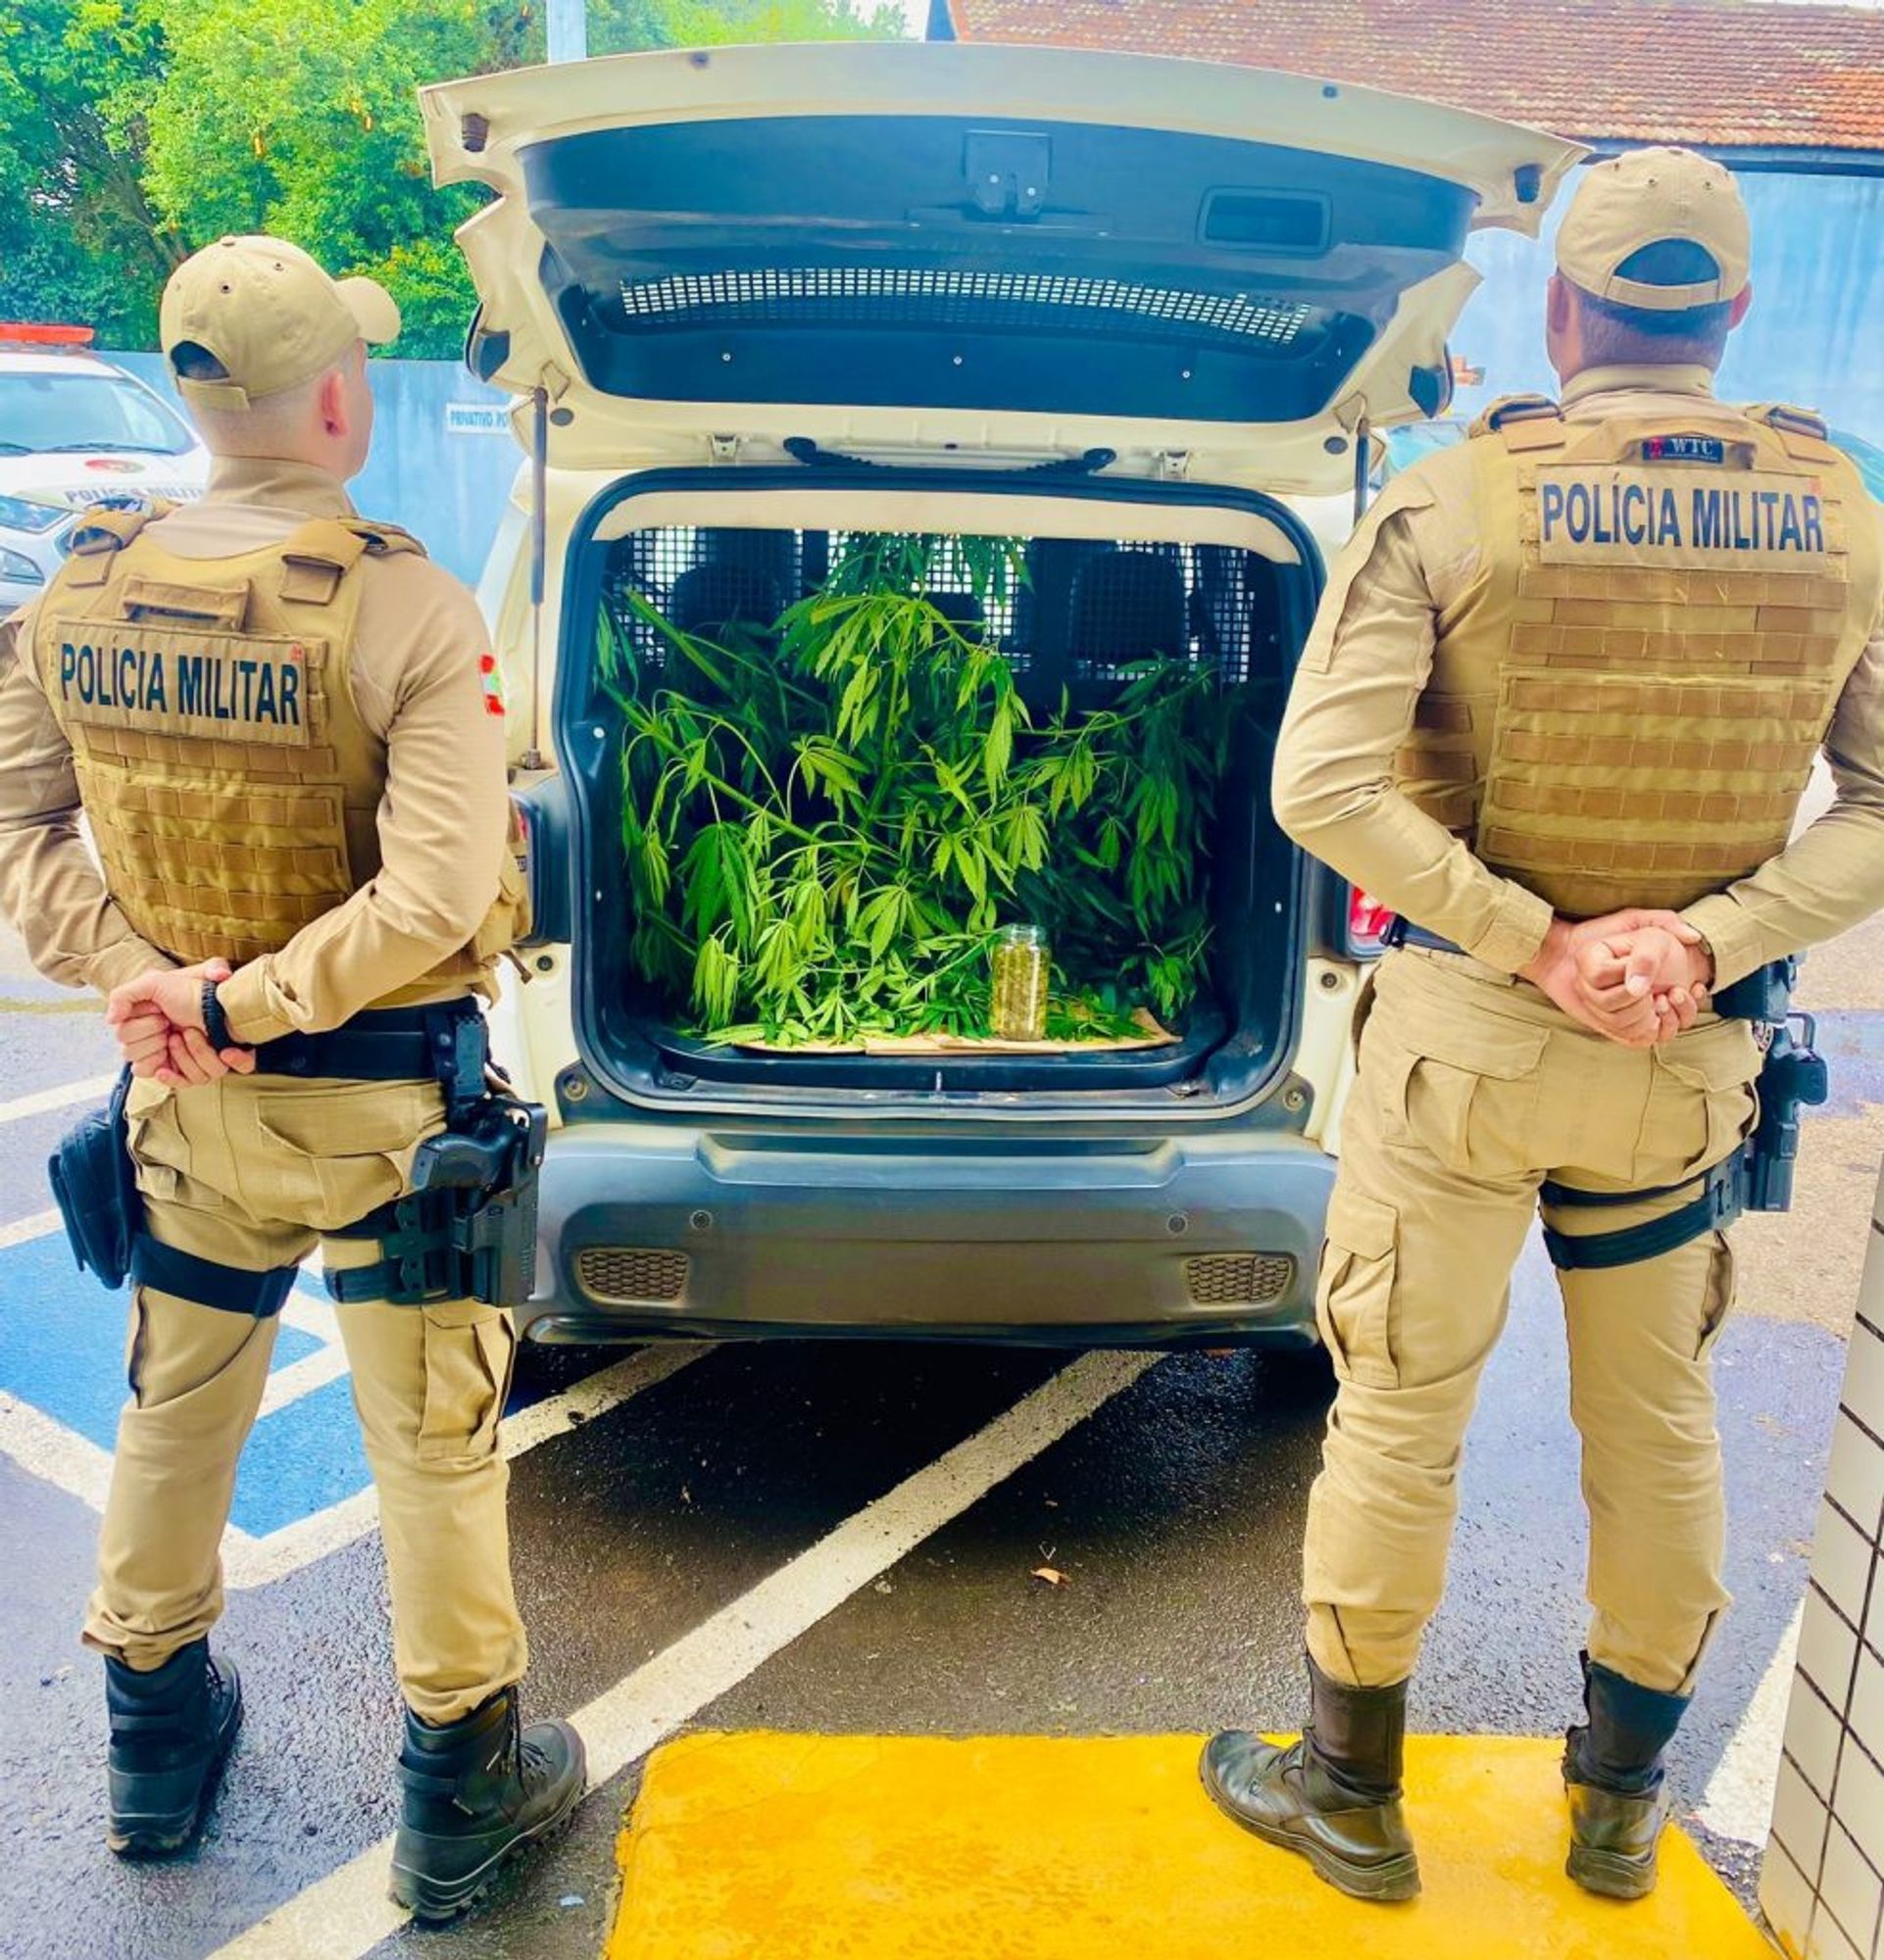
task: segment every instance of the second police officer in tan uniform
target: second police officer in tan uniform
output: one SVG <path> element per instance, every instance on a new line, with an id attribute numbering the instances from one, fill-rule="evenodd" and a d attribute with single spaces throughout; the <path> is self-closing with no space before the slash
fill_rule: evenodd
<path id="1" fill-rule="evenodd" d="M 236 1675 L 206 1641 L 223 1606 L 219 1552 L 239 1454 L 267 1382 L 278 1309 L 300 1262 L 323 1243 L 328 1271 L 371 1267 L 380 1248 L 348 1232 L 406 1193 L 416 1151 L 447 1126 L 438 1044 L 477 1061 L 477 1005 L 515 918 L 519 887 L 508 855 L 504 719 L 486 634 L 471 597 L 401 531 L 358 519 L 342 486 L 366 462 L 372 417 L 365 346 L 398 333 L 396 305 L 371 280 L 334 281 L 292 245 L 227 237 L 183 264 L 163 296 L 161 340 L 216 463 L 202 503 L 160 515 L 107 514 L 80 528 L 69 563 L 37 605 L 0 630 L 0 888 L 38 967 L 54 978 L 110 992 L 121 1038 L 144 1076 L 129 1100 L 130 1138 L 149 1237 L 139 1244 L 124 1409 L 85 1640 L 107 1657 L 110 1842 L 132 1855 L 176 1850 L 198 1829 L 241 1715 Z M 472 1901 L 504 1859 L 566 1817 L 583 1788 L 582 1747 L 565 1723 L 520 1727 L 515 1696 L 527 1652 L 513 1593 L 498 1430 L 516 1337 L 499 1308 L 459 1298 L 387 1305 L 370 1283 L 336 1310 L 378 1500 L 407 1718 L 393 1896 L 427 1917 L 447 1917 Z M 76 826 L 82 809 L 104 869 L 100 879 Z"/>
<path id="2" fill-rule="evenodd" d="M 1275 761 L 1274 808 L 1295 839 L 1402 916 L 1406 940 L 1383 958 L 1363 1020 L 1316 1302 L 1340 1384 L 1308 1520 L 1305 1577 L 1313 1716 L 1302 1740 L 1286 1749 L 1229 1731 L 1206 1749 L 1204 1779 L 1221 1808 L 1357 1897 L 1405 1899 L 1419 1887 L 1400 1802 L 1407 1686 L 1444 1580 L 1463 1443 L 1482 1370 L 1504 1325 L 1512 1268 L 1540 1203 L 1562 1293 L 1590 1527 L 1585 1713 L 1565 1750 L 1573 1879 L 1617 1898 L 1649 1891 L 1665 1809 L 1662 1761 L 1722 1609 L 1723 1505 L 1710 1354 L 1732 1300 L 1732 1259 L 1710 1190 L 1755 1121 L 1760 1052 L 1748 1020 L 1704 1010 L 1716 991 L 1860 920 L 1884 903 L 1884 676 L 1879 526 L 1859 474 L 1809 416 L 1719 404 L 1710 377 L 1751 298 L 1749 220 L 1731 175 L 1690 152 L 1637 151 L 1592 168 L 1562 224 L 1547 328 L 1563 400 L 1504 403 L 1462 443 L 1392 481 L 1339 562 L 1301 664 Z M 1837 792 L 1828 811 L 1789 843 L 1797 804 L 1821 746 Z"/>

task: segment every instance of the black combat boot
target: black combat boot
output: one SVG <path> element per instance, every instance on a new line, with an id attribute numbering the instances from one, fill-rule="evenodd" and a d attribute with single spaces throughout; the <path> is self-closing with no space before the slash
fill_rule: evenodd
<path id="1" fill-rule="evenodd" d="M 471 1906 L 509 1860 L 563 1823 L 573 1812 L 586 1784 L 584 1745 L 574 1729 L 562 1721 L 539 1722 L 521 1732 L 514 1687 L 455 1723 L 432 1728 L 408 1711 L 400 1765 L 403 1788 L 402 1820 L 393 1850 L 390 1896 L 423 1920 L 449 1920 Z"/>
<path id="2" fill-rule="evenodd" d="M 1648 1690 L 1583 1656 L 1587 1723 L 1567 1731 L 1563 1772 L 1571 1823 L 1571 1843 L 1565 1871 L 1585 1890 L 1610 1898 L 1629 1900 L 1643 1898 L 1655 1889 L 1659 1841 L 1669 1811 L 1662 1756 L 1688 1706 L 1688 1697 Z"/>
<path id="3" fill-rule="evenodd" d="M 1268 1843 L 1303 1854 L 1321 1878 L 1349 1896 L 1369 1901 L 1407 1901 L 1419 1893 L 1417 1859 L 1400 1805 L 1408 1683 L 1366 1690 L 1348 1688 L 1326 1677 L 1310 1659 L 1313 1719 L 1295 1744 L 1279 1748 L 1245 1731 L 1221 1732 L 1207 1744 L 1200 1768 L 1206 1788 L 1222 1811 Z"/>
<path id="4" fill-rule="evenodd" d="M 106 1684 L 109 1732 L 107 1780 L 109 1846 L 115 1853 L 130 1857 L 158 1857 L 183 1849 L 200 1830 L 241 1720 L 240 1682 L 232 1665 L 211 1659 L 207 1639 L 199 1639 L 179 1649 L 155 1670 L 139 1672 L 118 1658 L 106 1657 Z"/>

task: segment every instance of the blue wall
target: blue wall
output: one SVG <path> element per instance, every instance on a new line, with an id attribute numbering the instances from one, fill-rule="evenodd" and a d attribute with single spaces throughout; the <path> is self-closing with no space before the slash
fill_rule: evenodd
<path id="1" fill-rule="evenodd" d="M 1821 410 L 1834 425 L 1873 441 L 1884 441 L 1884 364 L 1877 355 L 1884 324 L 1884 179 L 1749 172 L 1739 176 L 1754 225 L 1754 308 L 1733 340 L 1719 379 L 1722 394 L 1738 400 L 1789 402 Z M 1454 413 L 1470 416 L 1487 400 L 1523 389 L 1554 393 L 1557 385 L 1543 354 L 1544 289 L 1552 268 L 1556 222 L 1569 202 L 1567 191 L 1554 209 L 1544 241 L 1534 242 L 1497 231 L 1474 238 L 1467 256 L 1486 277 L 1452 337 L 1455 353 L 1485 372 L 1485 387 L 1460 390 Z"/>
<path id="2" fill-rule="evenodd" d="M 447 432 L 446 412 L 451 403 L 501 408 L 505 395 L 474 380 L 458 363 L 374 360 L 375 432 L 368 466 L 350 489 L 361 513 L 408 527 L 423 541 L 432 557 L 470 584 L 476 582 L 521 455 L 505 424 L 495 434 Z M 166 362 L 157 353 L 112 353 L 107 357 L 174 399 Z"/>

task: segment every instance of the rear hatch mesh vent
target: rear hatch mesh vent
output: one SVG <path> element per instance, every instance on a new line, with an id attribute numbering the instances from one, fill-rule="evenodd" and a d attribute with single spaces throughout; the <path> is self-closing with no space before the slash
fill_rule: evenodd
<path id="1" fill-rule="evenodd" d="M 589 1298 L 601 1303 L 630 1305 L 649 1301 L 666 1302 L 680 1301 L 685 1292 L 690 1262 L 685 1254 L 664 1250 L 610 1247 L 585 1247 L 576 1253 L 575 1273 L 578 1286 Z"/>
<path id="2" fill-rule="evenodd" d="M 1280 1298 L 1289 1291 L 1295 1276 L 1295 1260 L 1287 1254 L 1228 1253 L 1197 1256 L 1184 1261 L 1190 1301 L 1206 1306 L 1263 1304 Z"/>
<path id="3" fill-rule="evenodd" d="M 713 324 L 906 325 L 928 327 L 1026 327 L 1050 320 L 1058 329 L 1113 334 L 1138 323 L 1157 326 L 1163 339 L 1183 338 L 1280 351 L 1291 350 L 1315 315 L 1302 304 L 1073 275 L 931 269 L 836 267 L 760 269 L 621 282 L 621 301 L 630 327 L 695 327 Z"/>

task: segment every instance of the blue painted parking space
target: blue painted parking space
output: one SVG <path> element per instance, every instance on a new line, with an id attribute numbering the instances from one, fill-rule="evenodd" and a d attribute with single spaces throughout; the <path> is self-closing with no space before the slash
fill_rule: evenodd
<path id="1" fill-rule="evenodd" d="M 63 1235 L 51 1234 L 0 1251 L 0 1297 L 13 1305 L 0 1326 L 0 1389 L 103 1451 L 111 1450 L 125 1395 L 124 1348 L 127 1296 L 107 1294 L 76 1268 Z M 245 1453 L 231 1518 L 238 1529 L 259 1537 L 317 1512 L 366 1487 L 370 1479 L 355 1429 L 345 1379 L 332 1381 L 262 1416 Z M 319 1336 L 285 1323 L 278 1330 L 272 1371 L 277 1373 L 319 1352 L 325 1344 Z M 302 1296 L 321 1298 L 304 1279 Z"/>
<path id="2" fill-rule="evenodd" d="M 258 1540 L 311 1520 L 370 1489 L 371 1475 L 359 1436 L 342 1353 L 318 1275 L 304 1275 L 278 1326 L 271 1372 L 273 1387 L 243 1455 L 229 1520 L 238 1532 Z M 0 1250 L 0 1298 L 9 1309 L 0 1318 L 0 1393 L 98 1451 L 111 1451 L 126 1388 L 124 1357 L 127 1295 L 109 1295 L 75 1267 L 63 1234 L 49 1233 Z M 62 1462 L 57 1431 L 48 1446 L 44 1423 L 33 1430 L 42 1446 L 25 1467 L 61 1482 Z M 513 1394 L 511 1413 L 568 1387 L 570 1369 L 558 1382 L 534 1381 Z M 584 1356 L 578 1372 L 586 1373 L 617 1355 Z"/>
<path id="3" fill-rule="evenodd" d="M 51 1235 L 0 1251 L 0 1296 L 33 1310 L 9 1314 L 0 1341 L 0 1388 L 22 1398 L 105 1449 L 112 1447 L 119 1409 L 126 1393 L 124 1359 L 126 1296 L 106 1294 L 94 1281 L 77 1270 L 63 1235 Z M 315 1351 L 322 1344 L 314 1337 L 290 1326 L 280 1329 L 275 1364 L 278 1368 Z"/>
<path id="4" fill-rule="evenodd" d="M 231 1512 L 232 1524 L 259 1538 L 316 1515 L 370 1486 L 371 1479 L 352 1407 L 349 1382 L 341 1378 L 259 1419 L 243 1452 Z"/>

